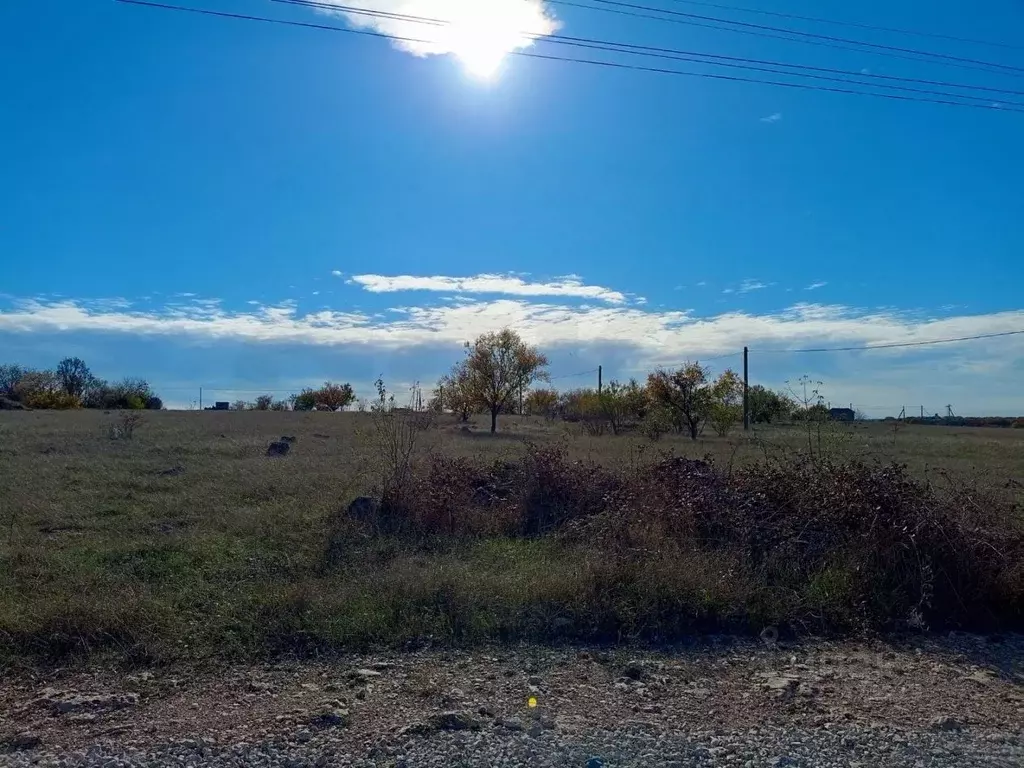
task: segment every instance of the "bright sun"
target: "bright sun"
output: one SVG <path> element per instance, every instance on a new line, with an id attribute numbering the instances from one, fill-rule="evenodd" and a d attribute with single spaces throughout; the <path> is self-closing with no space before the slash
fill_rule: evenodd
<path id="1" fill-rule="evenodd" d="M 494 78 L 508 51 L 504 50 L 482 39 L 469 40 L 453 51 L 461 62 L 467 73 L 482 80 L 489 80 Z"/>
<path id="2" fill-rule="evenodd" d="M 492 6 L 489 12 L 467 12 L 452 22 L 445 32 L 446 46 L 460 61 L 469 75 L 484 80 L 492 79 L 497 73 L 506 56 L 516 49 L 530 44 L 530 38 L 521 33 L 515 13 L 504 14 L 495 12 L 496 8 Z"/>

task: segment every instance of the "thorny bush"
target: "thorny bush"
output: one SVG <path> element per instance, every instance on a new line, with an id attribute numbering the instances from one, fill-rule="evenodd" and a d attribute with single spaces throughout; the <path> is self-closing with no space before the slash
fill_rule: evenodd
<path id="1" fill-rule="evenodd" d="M 683 563 L 702 563 L 710 586 L 736 602 L 715 608 L 731 625 L 772 623 L 814 632 L 954 627 L 991 628 L 1024 626 L 1024 536 L 1018 511 L 1007 501 L 959 484 L 943 488 L 911 478 L 904 466 L 794 456 L 721 469 L 711 462 L 674 458 L 616 473 L 591 463 L 570 460 L 563 448 L 531 446 L 522 460 L 487 463 L 435 455 L 416 467 L 400 508 L 387 510 L 403 531 L 420 541 L 469 537 L 538 537 L 554 534 L 567 548 L 581 547 L 618 574 L 633 566 L 676 569 Z M 662 615 L 661 626 L 674 623 Z"/>

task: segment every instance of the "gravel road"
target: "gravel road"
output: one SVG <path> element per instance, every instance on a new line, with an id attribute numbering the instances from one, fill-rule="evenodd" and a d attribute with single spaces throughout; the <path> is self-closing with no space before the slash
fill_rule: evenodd
<path id="1" fill-rule="evenodd" d="M 1024 766 L 1024 637 L 953 636 L 895 643 L 810 643 L 764 646 L 725 639 L 657 652 L 569 648 L 492 647 L 462 652 L 433 651 L 220 669 L 158 669 L 129 673 L 112 670 L 58 670 L 8 675 L 0 684 L 0 766 L 390 766 L 577 766 L 584 768 L 630 766 Z"/>

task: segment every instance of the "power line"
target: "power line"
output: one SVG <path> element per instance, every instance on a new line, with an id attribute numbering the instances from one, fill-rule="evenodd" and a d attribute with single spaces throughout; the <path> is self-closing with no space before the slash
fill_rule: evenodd
<path id="1" fill-rule="evenodd" d="M 891 343 L 857 346 L 826 348 L 787 349 L 777 350 L 753 350 L 760 354 L 818 353 L 831 352 L 862 351 L 868 350 L 926 346 L 1003 337 L 1024 334 L 1024 329 L 1018 330 L 969 336 L 924 341 Z"/>
<path id="2" fill-rule="evenodd" d="M 970 89 L 1003 94 L 1024 95 L 1024 91 L 914 78 L 875 74 L 823 67 L 711 53 L 555 34 L 545 35 L 523 32 L 519 33 L 537 42 L 552 43 L 599 50 L 756 71 L 918 93 L 991 102 L 991 97 L 927 90 L 823 76 L 815 74 L 796 73 L 750 65 L 762 65 L 824 73 L 905 83 L 933 85 L 950 88 Z M 451 22 L 436 18 L 392 12 L 368 10 L 314 0 L 270 0 L 275 3 L 346 12 L 358 15 L 424 24 L 448 26 Z M 1003 105 L 1024 107 L 1024 103 L 1003 101 Z"/>
<path id="3" fill-rule="evenodd" d="M 999 104 L 978 104 L 947 99 L 929 98 L 888 93 L 876 93 L 868 91 L 754 78 L 712 73 L 662 68 L 602 60 L 560 56 L 522 51 L 510 51 L 509 55 L 535 59 L 576 63 L 615 69 L 765 85 L 802 90 L 864 96 L 909 102 L 939 104 L 997 111 L 1020 112 L 1024 110 L 1004 107 Z M 432 41 L 365 30 L 308 22 L 304 22 L 161 3 L 148 0 L 115 0 L 124 4 L 230 19 L 252 21 L 374 37 L 398 42 L 427 43 Z M 797 73 L 776 72 L 787 76 L 796 77 L 804 76 Z M 959 94 L 950 94 L 952 98 L 978 98 Z M 851 85 L 874 85 L 850 81 Z M 709 64 L 714 62 L 699 62 Z"/>
<path id="4" fill-rule="evenodd" d="M 581 376 L 594 374 L 598 372 L 598 368 L 588 370 L 570 374 L 565 374 L 557 376 L 552 377 L 548 380 L 552 381 L 561 379 L 577 377 Z"/>
<path id="5" fill-rule="evenodd" d="M 754 14 L 772 17 L 812 22 L 837 26 L 921 37 L 977 45 L 982 45 L 1013 50 L 1024 50 L 1024 47 L 1007 43 L 969 38 L 925 31 L 846 21 L 759 9 L 721 4 L 696 0 L 670 0 L 673 2 L 687 5 Z"/>
<path id="6" fill-rule="evenodd" d="M 864 54 L 871 54 L 920 63 L 935 63 L 988 73 L 998 72 L 989 67 L 976 66 L 971 64 L 939 61 L 931 61 L 918 57 L 895 52 L 871 51 L 849 45 L 777 34 L 770 32 L 724 26 L 717 24 L 697 21 L 686 18 L 677 18 L 585 4 L 571 0 L 545 0 L 550 3 L 625 16 L 655 20 L 663 22 L 729 32 L 767 39 L 772 39 Z"/>
<path id="7" fill-rule="evenodd" d="M 625 2 L 621 0 L 589 0 L 602 5 L 648 11 L 704 21 L 708 21 L 763 31 L 777 32 L 804 38 L 861 46 L 884 51 L 889 51 L 928 57 L 944 61 L 982 66 L 1011 73 L 1024 74 L 1024 68 L 1000 63 L 923 50 L 857 40 L 755 23 L 732 20 L 720 17 L 697 14 Z"/>

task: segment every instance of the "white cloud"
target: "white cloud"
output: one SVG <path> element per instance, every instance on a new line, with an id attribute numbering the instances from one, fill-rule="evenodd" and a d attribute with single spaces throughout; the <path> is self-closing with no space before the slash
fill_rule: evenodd
<path id="1" fill-rule="evenodd" d="M 536 38 L 553 34 L 561 26 L 542 0 L 324 0 L 327 4 L 346 7 L 337 11 L 327 10 L 323 12 L 341 15 L 350 26 L 374 31 L 397 38 L 393 43 L 398 48 L 418 56 L 455 54 L 470 72 L 482 76 L 491 76 L 507 53 L 531 46 Z"/>
<path id="2" fill-rule="evenodd" d="M 781 121 L 783 117 L 781 113 L 777 112 L 770 115 L 760 118 L 760 122 L 765 123 L 772 124 Z"/>
<path id="3" fill-rule="evenodd" d="M 837 305 L 799 304 L 777 313 L 756 314 L 734 311 L 700 318 L 689 311 L 657 311 L 625 306 L 586 308 L 508 299 L 429 307 L 394 307 L 388 316 L 326 310 L 300 314 L 293 302 L 230 312 L 213 300 L 167 305 L 161 309 L 129 310 L 112 308 L 101 302 L 31 299 L 0 311 L 0 332 L 26 333 L 89 332 L 315 346 L 379 347 L 385 349 L 455 346 L 484 332 L 508 326 L 517 329 L 528 341 L 547 347 L 576 348 L 606 345 L 633 348 L 639 360 L 654 361 L 724 353 L 747 345 L 763 351 L 797 347 L 861 345 L 929 340 L 1024 329 L 1024 310 L 928 319 L 917 313 L 859 310 Z M 1004 358 L 1009 343 L 1024 351 L 1024 335 L 998 339 Z M 873 352 L 892 356 L 915 353 L 912 348 Z"/>
<path id="4" fill-rule="evenodd" d="M 805 288 L 805 290 L 812 291 L 824 287 L 829 283 L 826 282 L 814 282 Z"/>
<path id="5" fill-rule="evenodd" d="M 767 288 L 770 285 L 756 280 L 744 280 L 738 289 L 739 293 L 746 293 Z"/>
<path id="6" fill-rule="evenodd" d="M 545 283 L 528 282 L 516 275 L 483 274 L 469 277 L 397 275 L 390 276 L 366 274 L 353 276 L 348 282 L 362 286 L 365 290 L 375 293 L 386 293 L 406 291 L 428 291 L 448 293 L 487 294 L 499 294 L 521 296 L 569 297 L 601 300 L 613 304 L 622 304 L 626 302 L 625 294 L 600 286 L 586 285 L 575 275 L 562 277 Z"/>
<path id="7" fill-rule="evenodd" d="M 332 270 L 331 275 L 335 277 L 339 277 L 343 276 L 343 273 L 339 270 Z"/>

